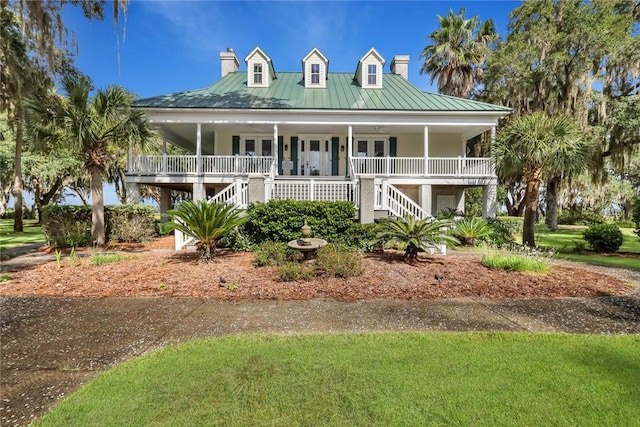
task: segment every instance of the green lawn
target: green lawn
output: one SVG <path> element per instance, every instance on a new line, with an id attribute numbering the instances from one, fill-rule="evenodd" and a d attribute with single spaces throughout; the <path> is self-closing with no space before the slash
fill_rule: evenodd
<path id="1" fill-rule="evenodd" d="M 44 242 L 45 240 L 41 227 L 36 225 L 38 221 L 32 220 L 24 220 L 24 232 L 20 233 L 15 233 L 13 230 L 13 219 L 2 219 L 0 222 L 0 250 L 16 246 L 27 244 Z"/>
<path id="2" fill-rule="evenodd" d="M 137 425 L 172 426 L 268 426 L 463 425 L 485 426 L 508 425 L 638 425 L 637 409 L 640 405 L 640 337 L 498 333 L 379 333 L 276 336 L 250 335 L 219 337 L 172 346 L 125 363 L 103 373 L 63 401 L 35 425 L 40 426 L 128 426 Z"/>
<path id="3" fill-rule="evenodd" d="M 546 248 L 553 248 L 558 250 L 557 258 L 600 265 L 640 270 L 640 261 L 636 258 L 611 255 L 601 255 L 594 253 L 573 253 L 574 248 L 579 247 L 588 249 L 588 245 L 582 236 L 582 232 L 588 227 L 585 226 L 559 226 L 558 232 L 547 231 L 537 231 L 536 234 L 539 246 Z M 624 241 L 618 252 L 640 254 L 640 241 L 637 235 L 633 234 L 634 228 L 620 228 L 624 236 Z"/>

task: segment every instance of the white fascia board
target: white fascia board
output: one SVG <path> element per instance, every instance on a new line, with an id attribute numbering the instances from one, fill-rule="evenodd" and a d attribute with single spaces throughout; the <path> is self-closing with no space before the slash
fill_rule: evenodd
<path id="1" fill-rule="evenodd" d="M 331 122 L 335 116 L 339 122 L 345 122 L 360 117 L 368 121 L 373 119 L 385 121 L 397 119 L 404 120 L 408 117 L 414 117 L 421 122 L 434 117 L 443 118 L 450 117 L 456 124 L 456 119 L 465 117 L 474 120 L 482 117 L 484 122 L 488 118 L 499 119 L 511 113 L 507 111 L 404 111 L 349 110 L 298 110 L 266 109 L 262 110 L 214 109 L 186 109 L 164 108 L 140 108 L 149 116 L 164 117 L 176 122 L 194 123 L 210 121 L 214 117 L 234 117 L 234 121 L 242 122 L 259 121 L 277 124 L 279 122 L 286 121 L 293 116 L 308 116 L 315 123 L 324 122 L 328 117 Z"/>

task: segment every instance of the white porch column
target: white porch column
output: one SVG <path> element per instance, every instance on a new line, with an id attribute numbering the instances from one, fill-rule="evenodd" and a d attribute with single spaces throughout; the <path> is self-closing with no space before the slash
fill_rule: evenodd
<path id="1" fill-rule="evenodd" d="M 495 162 L 494 153 L 496 138 L 496 127 L 495 125 L 491 127 L 490 146 L 490 156 L 493 160 L 492 165 L 492 171 L 495 176 L 496 173 L 495 167 L 496 168 Z M 494 217 L 495 215 L 495 208 L 494 210 Z"/>
<path id="2" fill-rule="evenodd" d="M 213 131 L 213 136 L 212 153 L 213 155 L 217 155 L 218 152 L 217 147 L 217 131 L 215 128 Z"/>
<path id="3" fill-rule="evenodd" d="M 483 218 L 495 218 L 496 214 L 497 196 L 497 188 L 496 184 L 491 184 L 489 185 L 483 186 L 482 214 Z"/>
<path id="4" fill-rule="evenodd" d="M 162 146 L 162 173 L 165 174 L 167 173 L 167 143 L 165 139 L 163 137 Z"/>
<path id="5" fill-rule="evenodd" d="M 197 123 L 196 147 L 196 173 L 199 175 L 203 174 L 202 173 L 202 142 L 201 127 L 201 123 Z"/>
<path id="6" fill-rule="evenodd" d="M 273 128 L 273 145 L 274 149 L 275 167 L 274 175 L 278 177 L 278 165 L 280 160 L 278 157 L 278 125 L 274 123 Z"/>
<path id="7" fill-rule="evenodd" d="M 429 141 L 428 126 L 425 126 L 424 129 L 423 149 L 424 157 L 424 175 L 427 176 L 429 175 Z"/>
<path id="8" fill-rule="evenodd" d="M 432 209 L 432 186 L 429 184 L 420 185 L 419 200 L 420 207 L 430 216 L 433 216 Z"/>
<path id="9" fill-rule="evenodd" d="M 351 163 L 353 148 L 353 135 L 352 126 L 350 125 L 348 126 L 347 147 L 347 176 L 351 178 L 352 178 L 351 173 Z"/>

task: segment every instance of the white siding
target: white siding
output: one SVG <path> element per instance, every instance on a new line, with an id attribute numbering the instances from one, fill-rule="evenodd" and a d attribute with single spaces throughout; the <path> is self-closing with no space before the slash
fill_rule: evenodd
<path id="1" fill-rule="evenodd" d="M 305 73 L 304 79 L 305 83 L 305 88 L 326 88 L 326 64 L 323 59 L 315 52 L 306 59 L 304 67 Z M 320 64 L 320 79 L 319 84 L 312 84 L 311 73 L 311 64 Z"/>

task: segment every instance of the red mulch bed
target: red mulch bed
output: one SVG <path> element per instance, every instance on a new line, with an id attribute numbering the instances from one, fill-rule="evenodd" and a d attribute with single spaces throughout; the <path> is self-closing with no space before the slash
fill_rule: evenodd
<path id="1" fill-rule="evenodd" d="M 170 237 L 159 239 L 149 245 L 113 245 L 108 251 L 116 250 L 136 258 L 97 266 L 93 265 L 88 258 L 90 251 L 81 252 L 75 266 L 70 265 L 68 256 L 63 257 L 60 269 L 54 261 L 11 273 L 11 280 L 0 285 L 0 296 L 119 297 L 198 297 L 225 300 L 259 299 L 296 300 L 320 298 L 348 301 L 377 298 L 420 299 L 467 297 L 494 298 L 537 298 L 586 297 L 629 294 L 633 289 L 622 280 L 603 274 L 576 268 L 553 266 L 550 274 L 529 274 L 513 272 L 493 271 L 481 265 L 479 255 L 450 253 L 446 256 L 425 256 L 413 263 L 404 262 L 401 253 L 368 254 L 365 258 L 365 272 L 361 276 L 347 279 L 318 277 L 308 281 L 284 282 L 279 280 L 275 267 L 254 267 L 252 253 L 221 252 L 215 261 L 209 264 L 199 263 L 194 252 L 171 252 L 173 241 Z M 435 279 L 436 273 L 445 276 L 441 281 Z M 232 284 L 238 286 L 234 291 L 227 288 Z M 226 285 L 220 283 L 220 276 L 225 279 Z"/>

